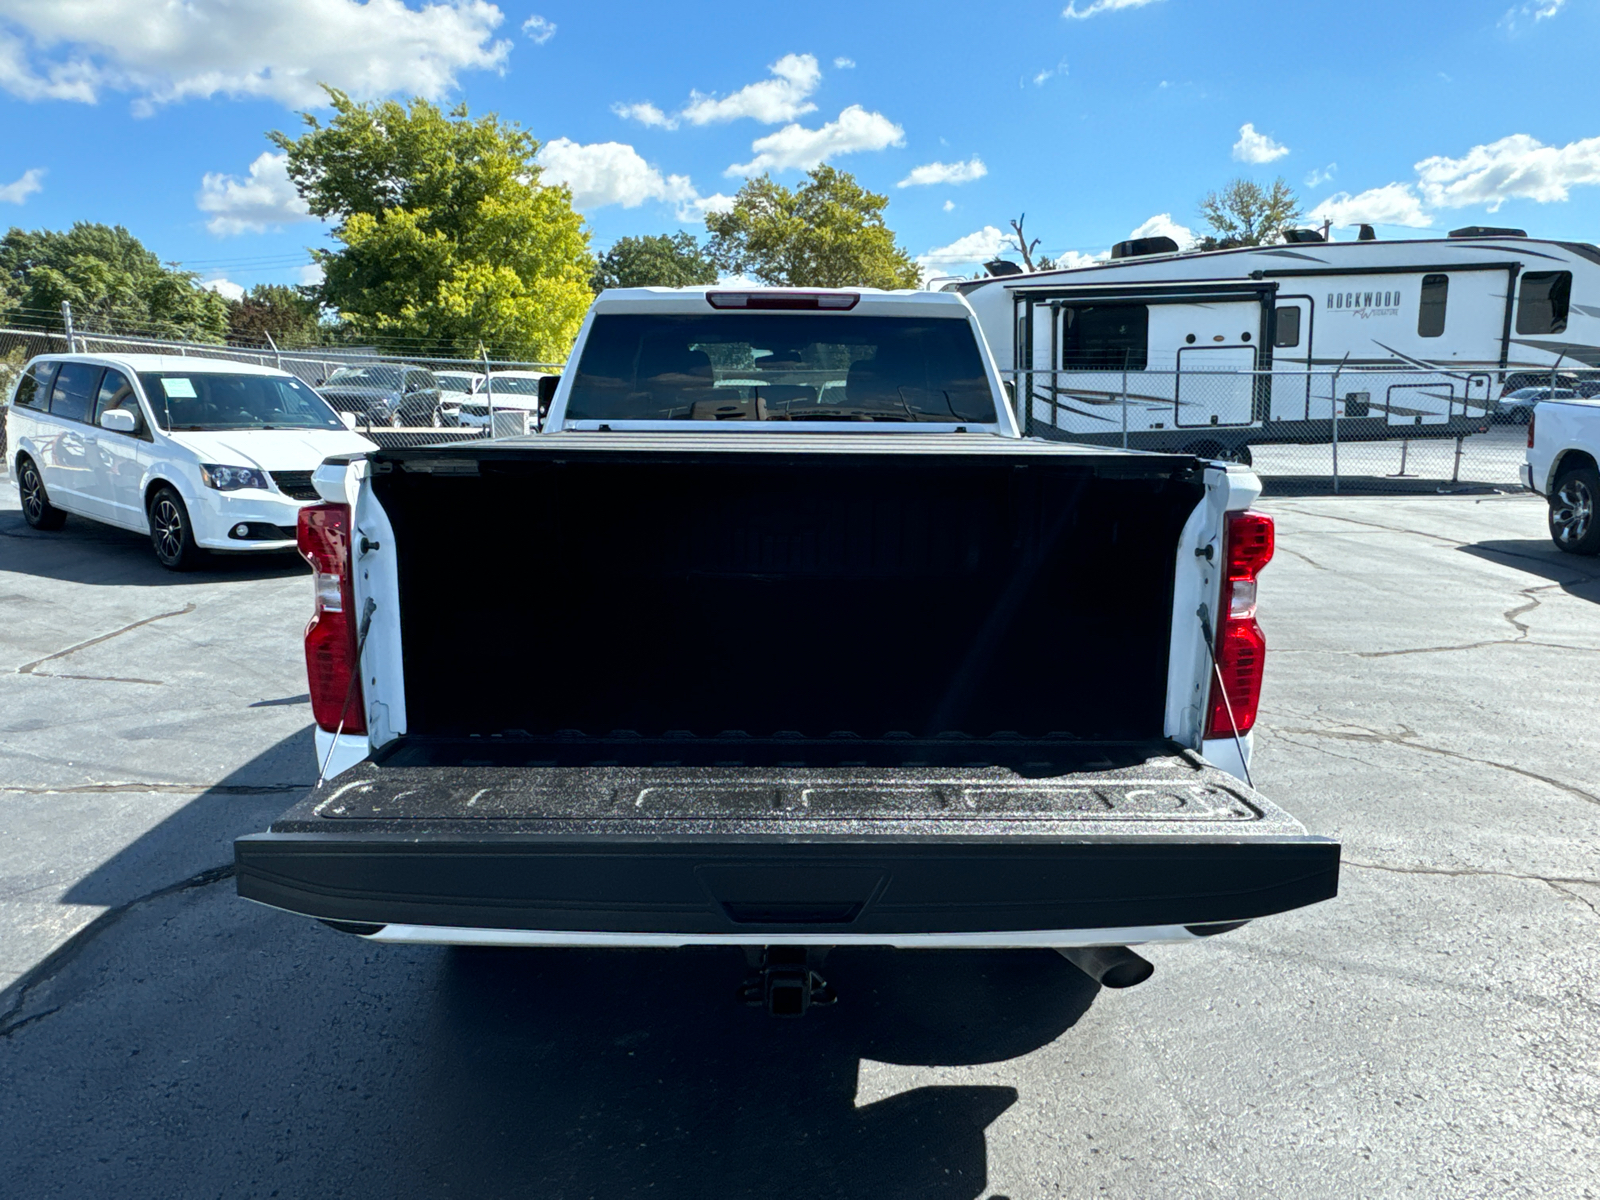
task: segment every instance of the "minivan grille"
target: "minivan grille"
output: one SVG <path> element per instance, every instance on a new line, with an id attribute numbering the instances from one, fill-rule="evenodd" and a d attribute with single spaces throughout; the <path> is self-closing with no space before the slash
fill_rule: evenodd
<path id="1" fill-rule="evenodd" d="M 320 495 L 312 484 L 312 471 L 274 471 L 270 473 L 279 490 L 291 498 L 299 501 L 320 500 Z"/>

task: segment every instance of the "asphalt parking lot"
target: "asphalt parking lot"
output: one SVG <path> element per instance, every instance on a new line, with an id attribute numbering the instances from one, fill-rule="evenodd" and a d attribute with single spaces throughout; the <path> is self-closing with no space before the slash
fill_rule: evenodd
<path id="1" fill-rule="evenodd" d="M 238 900 L 226 875 L 233 835 L 264 827 L 314 775 L 299 640 L 310 592 L 299 561 L 228 560 L 187 578 L 162 572 L 141 539 L 74 520 L 58 535 L 27 530 L 9 480 L 0 483 L 0 1191 L 9 1196 L 499 1196 L 1334 1197 L 1590 1197 L 1600 1195 L 1600 904 L 1600 563 L 1558 555 L 1544 536 L 1542 502 L 1527 495 L 1270 499 L 1281 548 L 1260 589 L 1270 648 L 1255 782 L 1311 828 L 1345 843 L 1341 897 L 1198 944 L 1151 949 L 1156 978 L 1128 992 L 1100 992 L 1053 953 L 838 952 L 828 965 L 842 1002 L 793 1024 L 738 1005 L 739 952 L 460 952 L 374 945 Z"/>

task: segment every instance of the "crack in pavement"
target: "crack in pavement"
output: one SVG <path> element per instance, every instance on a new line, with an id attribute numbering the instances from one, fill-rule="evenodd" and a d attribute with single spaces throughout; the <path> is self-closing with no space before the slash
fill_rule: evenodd
<path id="1" fill-rule="evenodd" d="M 1563 885 L 1574 884 L 1600 887 L 1600 880 L 1576 877 L 1553 877 L 1477 868 L 1451 868 L 1403 867 L 1342 858 L 1341 866 L 1397 874 L 1426 876 L 1499 878 L 1544 884 L 1557 893 L 1585 905 L 1596 917 L 1600 917 L 1600 908 L 1580 894 Z"/>
<path id="2" fill-rule="evenodd" d="M 32 991 L 54 977 L 94 941 L 136 907 L 171 895 L 212 885 L 232 878 L 235 873 L 234 863 L 228 863 L 198 873 L 185 879 L 108 909 L 86 925 L 0 994 L 0 1004 L 7 991 L 14 995 L 14 1004 L 0 1012 L 0 1038 L 8 1038 L 17 1031 L 60 1010 L 60 1005 L 24 1017 L 20 1016 Z"/>
<path id="3" fill-rule="evenodd" d="M 1498 761 L 1479 758 L 1412 740 L 1418 735 L 1408 727 L 1401 725 L 1402 733 L 1398 735 L 1386 734 L 1373 730 L 1356 727 L 1359 731 L 1267 726 L 1275 735 L 1294 734 L 1347 742 L 1373 744 L 1387 744 L 1474 764 L 1495 768 L 1543 783 L 1590 804 L 1600 805 L 1600 796 L 1554 778 Z"/>
<path id="4" fill-rule="evenodd" d="M 107 641 L 136 629 L 164 619 L 189 614 L 196 610 L 196 603 L 190 602 L 180 609 L 162 613 L 139 620 L 113 631 L 84 641 L 19 667 L 15 673 L 22 675 L 37 674 L 36 669 L 46 663 L 66 657 L 79 651 Z M 159 682 L 140 680 L 131 682 Z M 45 673 L 40 673 L 47 677 L 55 677 Z"/>
<path id="5" fill-rule="evenodd" d="M 1312 559 L 1307 555 L 1301 552 L 1288 547 L 1280 546 L 1276 548 L 1285 553 L 1302 560 L 1317 570 L 1326 571 L 1330 569 Z"/>
<path id="6" fill-rule="evenodd" d="M 1552 583 L 1532 586 L 1520 590 L 1520 594 L 1529 598 L 1527 603 L 1506 610 L 1501 616 L 1517 631 L 1517 637 L 1486 640 L 1460 645 L 1414 648 L 1374 652 L 1353 652 L 1357 657 L 1375 659 L 1416 654 L 1450 652 L 1475 649 L 1498 645 L 1513 645 L 1528 642 L 1530 625 L 1515 619 L 1537 608 L 1542 604 L 1542 600 L 1536 593 L 1560 588 L 1562 584 Z"/>

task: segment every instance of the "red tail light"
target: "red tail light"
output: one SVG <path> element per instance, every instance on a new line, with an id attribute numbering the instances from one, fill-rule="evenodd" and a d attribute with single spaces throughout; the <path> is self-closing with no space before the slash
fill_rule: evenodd
<path id="1" fill-rule="evenodd" d="M 1224 540 L 1225 575 L 1219 600 L 1215 655 L 1222 683 L 1212 680 L 1206 737 L 1223 737 L 1250 732 L 1256 720 L 1264 668 L 1265 640 L 1256 618 L 1257 575 L 1271 561 L 1275 548 L 1275 527 L 1271 517 L 1255 511 L 1229 514 Z"/>
<path id="2" fill-rule="evenodd" d="M 353 595 L 350 507 L 342 504 L 320 504 L 301 507 L 297 527 L 297 546 L 314 570 L 314 612 L 305 632 L 305 652 L 313 715 L 319 727 L 330 732 L 338 730 L 343 719 L 343 733 L 365 733 L 363 692 L 360 686 L 355 605 Z"/>
<path id="3" fill-rule="evenodd" d="M 1530 411 L 1527 428 L 1527 448 L 1531 449 L 1534 447 L 1535 435 L 1536 411 Z"/>

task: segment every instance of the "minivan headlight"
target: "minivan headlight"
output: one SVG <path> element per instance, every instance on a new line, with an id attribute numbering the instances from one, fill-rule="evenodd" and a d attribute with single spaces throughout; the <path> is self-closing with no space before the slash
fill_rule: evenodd
<path id="1" fill-rule="evenodd" d="M 206 486 L 223 491 L 229 491 L 251 488 L 267 490 L 269 487 L 265 473 L 257 469 L 247 467 L 211 464 L 200 464 L 199 471 L 203 482 Z"/>

